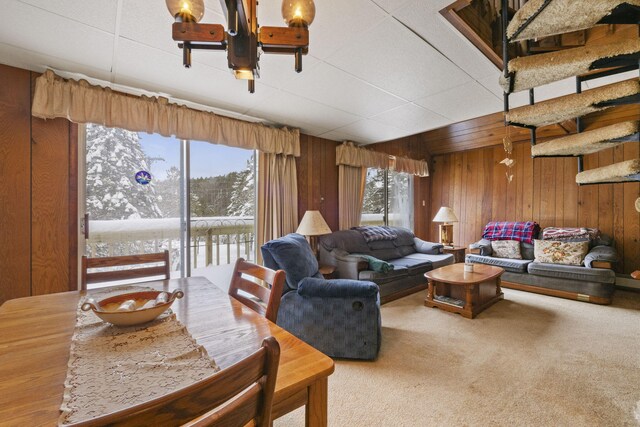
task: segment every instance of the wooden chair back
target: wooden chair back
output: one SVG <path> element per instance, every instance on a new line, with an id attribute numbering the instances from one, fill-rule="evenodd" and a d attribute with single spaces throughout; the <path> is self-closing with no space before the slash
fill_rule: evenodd
<path id="1" fill-rule="evenodd" d="M 260 349 L 246 358 L 227 368 L 211 376 L 192 385 L 136 406 L 89 420 L 71 425 L 75 427 L 122 426 L 140 426 L 144 425 L 173 426 L 179 425 L 196 427 L 213 426 L 227 427 L 244 426 L 251 422 L 256 426 L 266 427 L 271 425 L 273 398 L 280 354 L 279 344 L 274 337 L 269 337 L 264 340 Z"/>
<path id="2" fill-rule="evenodd" d="M 239 258 L 236 262 L 229 289 L 229 294 L 246 306 L 261 314 L 269 320 L 276 323 L 278 311 L 285 281 L 285 272 L 282 270 L 275 271 L 259 265 L 245 261 L 243 258 Z M 268 288 L 242 276 L 244 275 L 249 276 L 261 280 L 270 286 Z M 240 291 L 248 294 L 260 300 L 258 301 L 244 295 Z"/>
<path id="3" fill-rule="evenodd" d="M 136 279 L 154 276 L 161 276 L 165 279 L 170 279 L 170 273 L 169 250 L 159 253 L 105 257 L 90 258 L 82 256 L 81 282 L 81 289 L 86 290 L 88 284 L 121 280 Z M 94 272 L 88 272 L 89 269 L 98 268 L 120 267 L 125 266 L 145 264 L 157 264 L 161 264 L 156 266 L 113 270 Z"/>

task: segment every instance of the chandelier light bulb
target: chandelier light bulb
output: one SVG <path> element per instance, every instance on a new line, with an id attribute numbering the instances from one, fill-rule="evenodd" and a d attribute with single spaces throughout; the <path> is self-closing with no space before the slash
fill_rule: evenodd
<path id="1" fill-rule="evenodd" d="M 199 22 L 203 17 L 205 8 L 203 0 L 166 0 L 166 6 L 173 17 L 183 22 Z"/>
<path id="2" fill-rule="evenodd" d="M 301 26 L 306 27 L 310 26 L 315 17 L 315 5 L 313 0 L 283 0 L 282 5 L 282 15 L 286 24 L 291 27 Z"/>

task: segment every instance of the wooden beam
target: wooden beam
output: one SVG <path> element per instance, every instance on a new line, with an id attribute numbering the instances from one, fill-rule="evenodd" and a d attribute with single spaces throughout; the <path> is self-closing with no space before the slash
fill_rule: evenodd
<path id="1" fill-rule="evenodd" d="M 259 41 L 262 45 L 263 48 L 291 48 L 295 49 L 300 48 L 307 48 L 309 44 L 309 32 L 307 28 L 301 27 L 269 27 L 265 26 L 260 28 Z"/>
<path id="2" fill-rule="evenodd" d="M 202 24 L 191 22 L 174 22 L 172 28 L 172 37 L 174 41 L 189 42 L 197 42 L 216 43 L 223 44 L 226 40 L 226 34 L 223 26 L 219 24 Z"/>

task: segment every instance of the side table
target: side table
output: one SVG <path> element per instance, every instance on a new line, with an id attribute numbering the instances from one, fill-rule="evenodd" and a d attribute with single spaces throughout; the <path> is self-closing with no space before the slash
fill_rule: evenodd
<path id="1" fill-rule="evenodd" d="M 461 263 L 465 262 L 465 258 L 466 248 L 465 246 L 444 246 L 443 251 L 443 253 L 448 254 L 453 254 L 454 256 L 454 263 Z"/>
<path id="2" fill-rule="evenodd" d="M 336 266 L 326 265 L 320 265 L 319 268 L 319 272 L 323 275 L 325 279 L 332 279 L 336 278 L 335 275 Z"/>

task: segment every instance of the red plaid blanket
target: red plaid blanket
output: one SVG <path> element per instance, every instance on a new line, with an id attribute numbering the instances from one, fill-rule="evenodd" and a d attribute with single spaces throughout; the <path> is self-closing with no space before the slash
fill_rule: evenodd
<path id="1" fill-rule="evenodd" d="M 486 225 L 482 234 L 482 238 L 489 240 L 514 240 L 529 243 L 533 243 L 533 239 L 537 237 L 540 229 L 539 225 L 535 222 L 531 221 L 525 222 L 491 222 Z"/>

